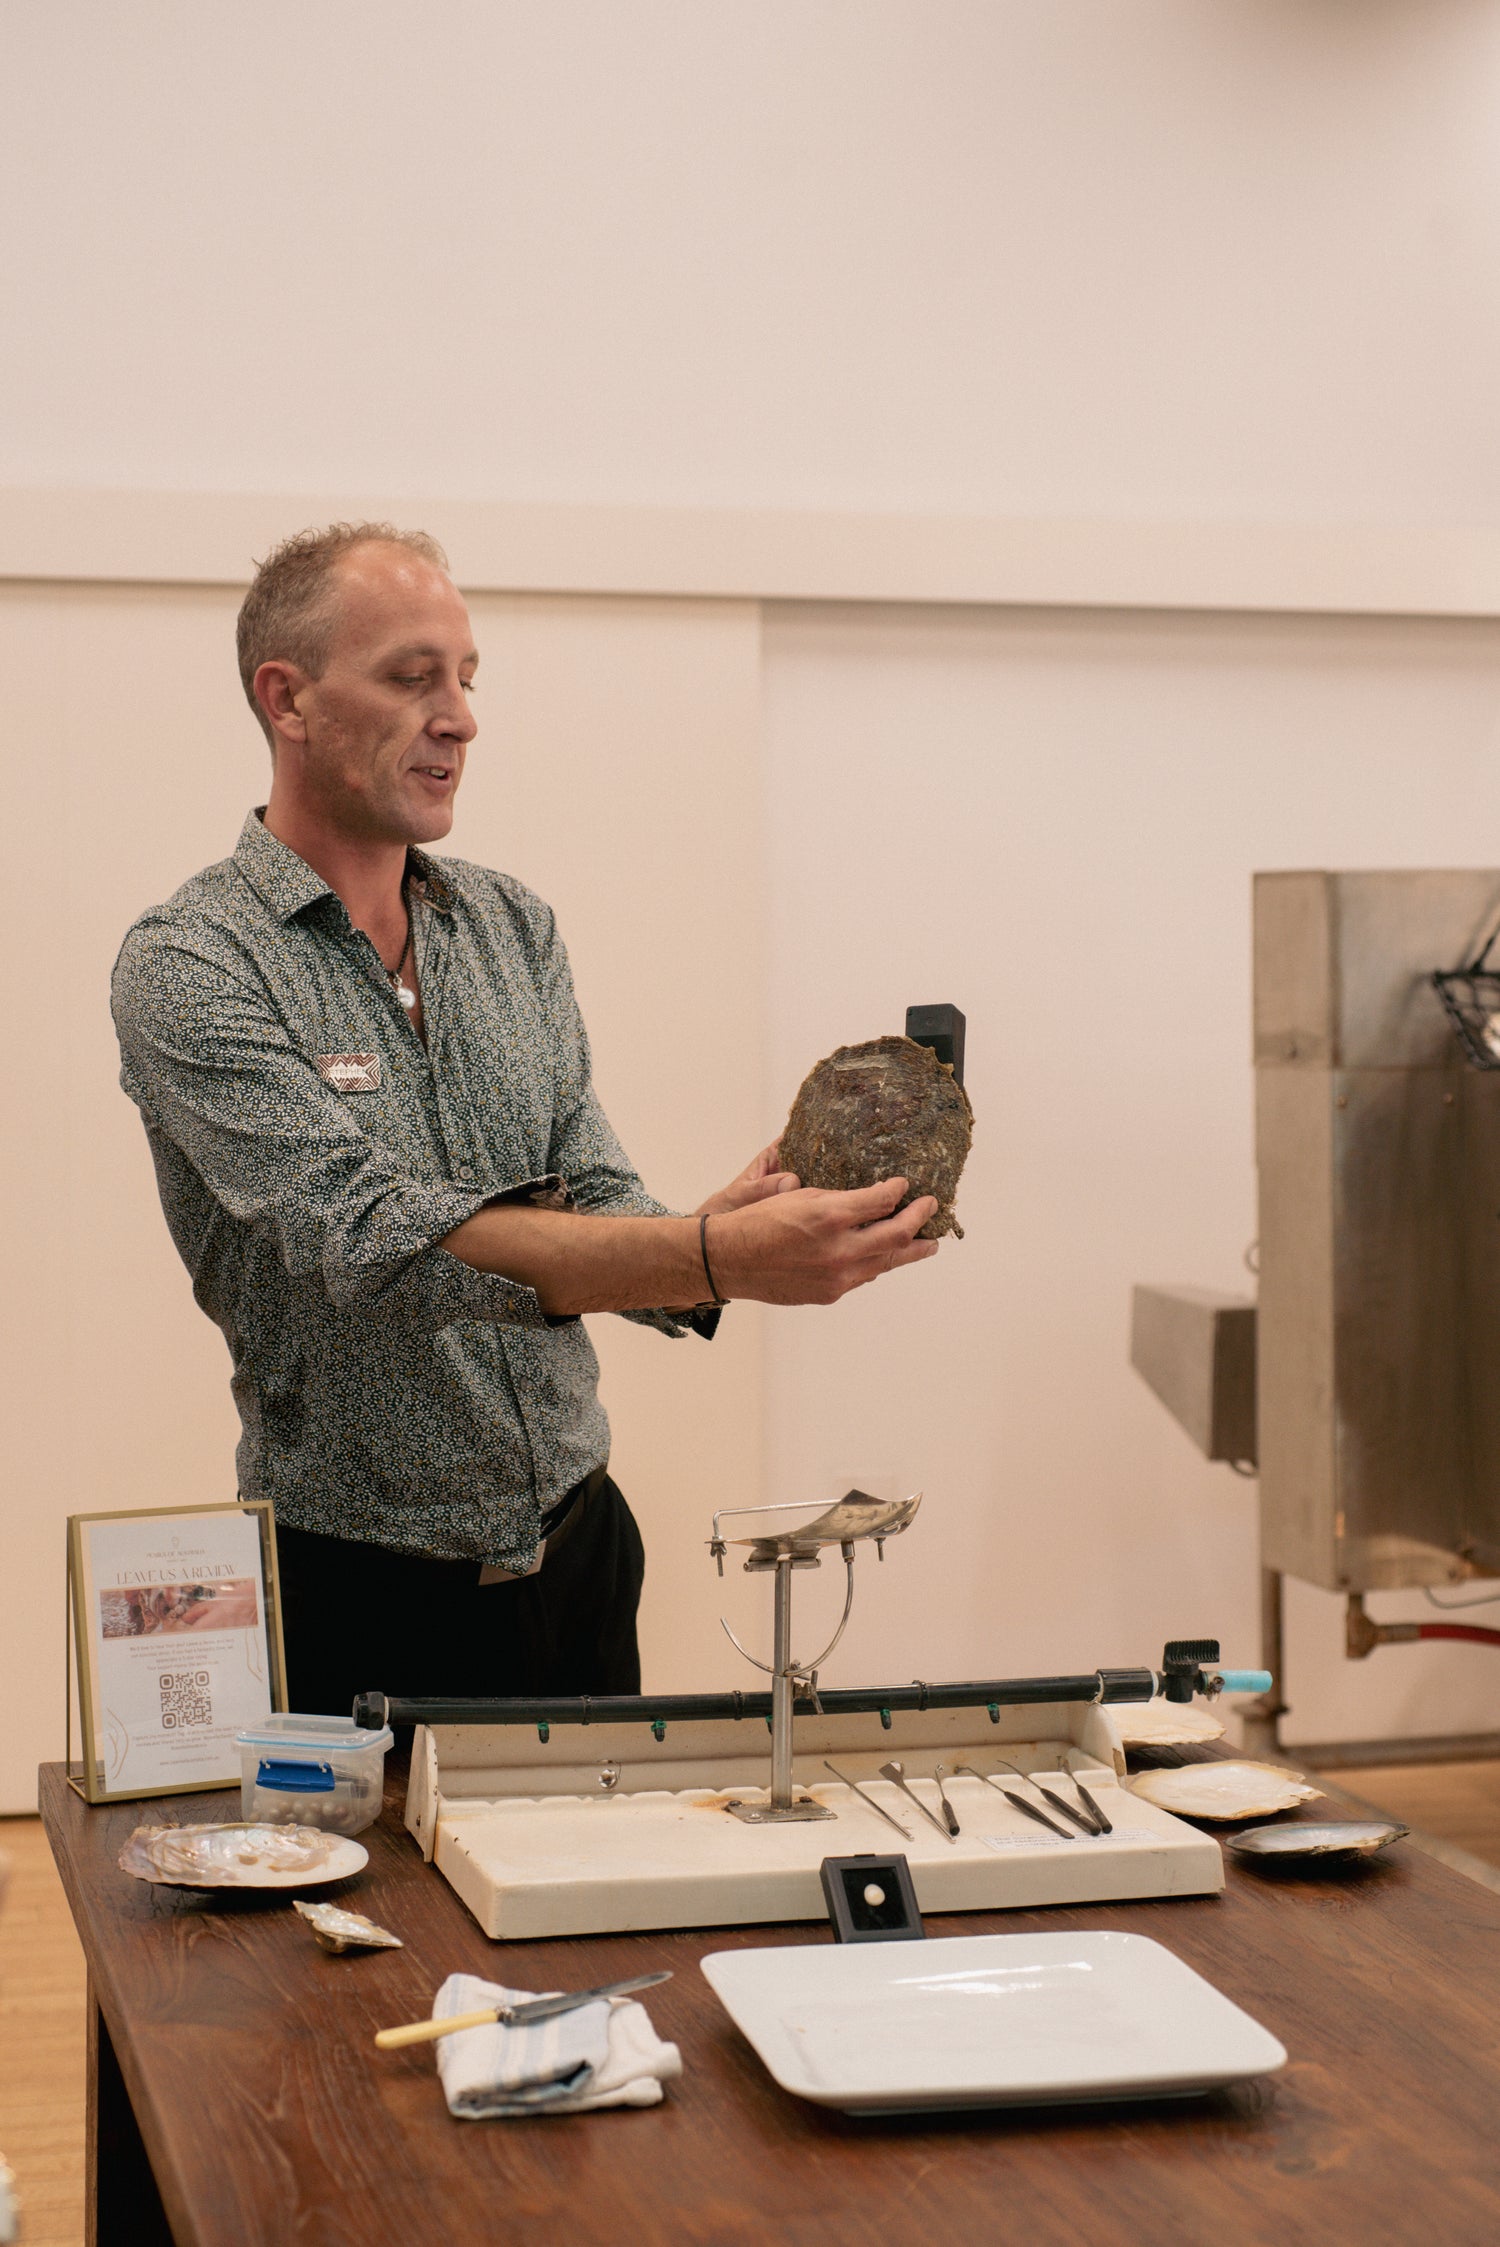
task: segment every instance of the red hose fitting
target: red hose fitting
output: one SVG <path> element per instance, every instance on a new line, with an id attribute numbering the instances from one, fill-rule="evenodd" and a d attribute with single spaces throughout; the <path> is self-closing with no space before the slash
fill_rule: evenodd
<path id="1" fill-rule="evenodd" d="M 1451 1623 L 1423 1623 L 1418 1626 L 1418 1637 L 1422 1640 L 1453 1640 L 1500 1647 L 1500 1629 Z"/>

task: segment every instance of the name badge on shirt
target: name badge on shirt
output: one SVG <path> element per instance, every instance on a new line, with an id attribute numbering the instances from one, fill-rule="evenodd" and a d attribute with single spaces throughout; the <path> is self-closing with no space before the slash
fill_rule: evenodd
<path id="1" fill-rule="evenodd" d="M 379 1091 L 381 1082 L 381 1063 L 379 1053 L 363 1053 L 318 1055 L 314 1057 L 319 1075 L 335 1090 L 344 1093 L 370 1092 Z"/>

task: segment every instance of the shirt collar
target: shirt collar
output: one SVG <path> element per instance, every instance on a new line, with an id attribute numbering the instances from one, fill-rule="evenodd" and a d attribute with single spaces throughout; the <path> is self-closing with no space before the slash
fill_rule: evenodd
<path id="1" fill-rule="evenodd" d="M 239 871 L 275 916 L 285 923 L 318 900 L 336 894 L 304 859 L 265 828 L 263 805 L 248 814 L 233 856 Z M 408 879 L 418 895 L 439 911 L 450 911 L 456 899 L 452 883 L 436 861 L 414 846 L 408 846 Z"/>

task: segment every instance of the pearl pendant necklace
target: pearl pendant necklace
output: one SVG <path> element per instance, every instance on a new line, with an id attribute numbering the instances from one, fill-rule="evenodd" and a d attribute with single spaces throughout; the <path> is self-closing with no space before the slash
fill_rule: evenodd
<path id="1" fill-rule="evenodd" d="M 403 901 L 406 906 L 408 923 L 405 943 L 396 967 L 387 969 L 382 962 L 382 969 L 392 990 L 409 1015 L 416 1009 L 418 993 L 406 985 L 403 979 L 403 970 L 413 949 L 414 935 L 414 920 L 410 898 L 403 883 Z"/>

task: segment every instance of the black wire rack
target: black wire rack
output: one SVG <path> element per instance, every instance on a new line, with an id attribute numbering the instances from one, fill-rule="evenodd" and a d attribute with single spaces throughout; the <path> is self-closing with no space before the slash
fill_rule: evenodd
<path id="1" fill-rule="evenodd" d="M 1433 972 L 1431 981 L 1449 1016 L 1470 1066 L 1483 1070 L 1500 1070 L 1500 972 L 1486 965 L 1500 932 L 1499 922 L 1472 961 L 1459 969 Z"/>

